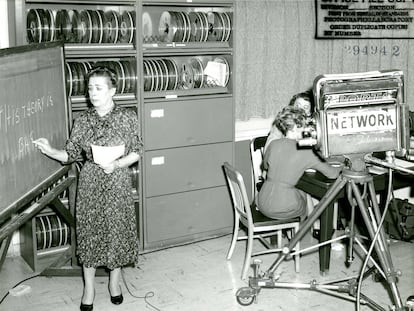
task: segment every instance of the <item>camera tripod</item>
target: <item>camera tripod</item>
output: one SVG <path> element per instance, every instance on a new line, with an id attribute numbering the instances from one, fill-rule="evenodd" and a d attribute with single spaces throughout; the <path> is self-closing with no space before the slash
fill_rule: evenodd
<path id="1" fill-rule="evenodd" d="M 274 262 L 265 273 L 260 272 L 260 260 L 255 260 L 253 264 L 254 275 L 249 278 L 249 287 L 242 287 L 236 293 L 236 299 L 240 305 L 249 305 L 255 301 L 262 288 L 285 288 L 313 290 L 357 303 L 357 311 L 360 303 L 365 304 L 375 310 L 383 311 L 387 310 L 360 292 L 360 282 L 376 269 L 386 281 L 394 305 L 392 309 L 397 311 L 412 310 L 403 306 L 397 286 L 397 278 L 399 274 L 394 268 L 382 223 L 381 215 L 377 199 L 372 175 L 368 172 L 363 159 L 354 159 L 350 166 L 343 169 L 342 173 L 335 181 L 317 205 L 306 221 L 302 223 L 300 229 L 291 239 Z M 314 280 L 309 283 L 278 282 L 280 276 L 274 273 L 282 262 L 290 256 L 296 255 L 342 239 L 348 239 L 349 243 L 347 249 L 347 265 L 351 264 L 353 260 L 353 249 L 355 243 L 359 245 L 366 255 L 366 260 L 374 264 L 364 274 L 364 269 L 361 270 L 361 275 L 328 282 L 319 283 Z M 326 208 L 334 201 L 336 196 L 346 187 L 346 194 L 351 207 L 351 217 L 349 225 L 344 235 L 293 253 L 294 247 L 304 236 Z M 371 248 L 367 250 L 356 235 L 354 226 L 356 205 L 358 206 L 371 241 Z M 378 262 L 370 255 L 374 248 Z M 361 194 L 361 188 L 364 190 Z"/>

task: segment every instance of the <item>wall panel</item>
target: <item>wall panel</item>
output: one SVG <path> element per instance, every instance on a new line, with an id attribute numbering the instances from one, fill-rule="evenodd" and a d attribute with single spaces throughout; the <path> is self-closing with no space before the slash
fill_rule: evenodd
<path id="1" fill-rule="evenodd" d="M 237 52 L 235 56 L 236 70 L 238 74 L 236 78 L 236 119 L 244 121 L 257 117 L 262 118 L 272 118 L 282 107 L 286 105 L 292 95 L 306 89 L 311 86 L 315 77 L 321 74 L 355 72 L 385 69 L 402 69 L 405 75 L 406 93 L 406 99 L 412 111 L 414 107 L 414 89 L 409 87 L 413 85 L 414 73 L 413 59 L 414 53 L 414 40 L 404 39 L 332 39 L 315 40 L 316 17 L 315 12 L 315 4 L 313 0 L 238 0 L 236 4 L 236 38 Z M 370 49 L 386 49 L 386 55 L 377 52 L 364 55 L 361 50 L 366 46 Z M 393 48 L 398 49 L 398 53 L 392 54 Z M 359 47 L 361 53 L 356 53 Z"/>

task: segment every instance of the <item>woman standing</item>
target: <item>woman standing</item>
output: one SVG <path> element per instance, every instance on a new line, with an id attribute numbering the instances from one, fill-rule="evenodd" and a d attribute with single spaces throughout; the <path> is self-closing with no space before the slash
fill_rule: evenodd
<path id="1" fill-rule="evenodd" d="M 78 190 L 76 204 L 76 226 L 77 254 L 80 262 L 83 266 L 84 288 L 80 308 L 83 311 L 93 310 L 93 303 L 95 294 L 94 283 L 96 268 L 103 266 L 110 270 L 109 285 L 109 291 L 112 303 L 120 305 L 123 301 L 120 285 L 121 267 L 138 261 L 138 251 L 139 243 L 138 239 L 134 203 L 131 190 L 132 185 L 128 167 L 139 160 L 142 148 L 138 118 L 134 111 L 117 106 L 113 101 L 113 97 L 116 91 L 117 79 L 116 74 L 107 68 L 95 68 L 88 74 L 87 79 L 89 99 L 93 106 L 79 115 L 74 122 L 70 137 L 62 150 L 52 147 L 46 138 L 40 138 L 34 141 L 35 145 L 46 155 L 63 163 L 73 162 L 82 154 L 86 160 L 79 175 Z M 110 163 L 98 164 L 93 161 L 92 145 L 111 147 L 119 147 L 124 146 L 124 155 Z"/>

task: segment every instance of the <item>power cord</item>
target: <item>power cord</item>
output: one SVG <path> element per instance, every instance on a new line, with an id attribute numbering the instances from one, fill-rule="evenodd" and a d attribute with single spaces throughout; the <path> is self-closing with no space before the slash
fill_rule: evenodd
<path id="1" fill-rule="evenodd" d="M 152 304 L 148 301 L 148 298 L 151 298 L 155 296 L 155 293 L 152 291 L 147 292 L 144 296 L 137 296 L 132 293 L 128 285 L 125 277 L 125 273 L 123 269 L 121 269 L 123 282 L 128 292 L 132 297 L 140 299 L 144 299 L 145 302 L 151 307 L 155 310 L 160 311 L 162 310 L 158 308 Z M 12 287 L 11 289 L 15 288 L 21 284 L 31 279 L 41 276 L 41 272 L 37 274 L 32 276 L 24 279 L 19 282 Z M 0 301 L 0 305 L 2 304 L 9 294 L 11 292 L 7 291 L 7 293 L 2 297 Z"/>
<path id="2" fill-rule="evenodd" d="M 40 273 L 37 274 L 32 276 L 25 279 L 24 279 L 13 286 L 12 289 L 16 288 L 18 286 L 24 282 L 39 276 L 42 274 Z M 9 294 L 9 290 L 2 298 L 0 301 L 0 304 L 2 304 L 5 299 Z"/>
<path id="3" fill-rule="evenodd" d="M 144 300 L 146 303 L 147 304 L 155 310 L 160 311 L 162 310 L 158 308 L 152 304 L 148 301 L 148 298 L 151 298 L 155 296 L 155 293 L 152 291 L 147 292 L 144 296 L 137 296 L 132 293 L 128 285 L 126 280 L 125 273 L 124 269 L 121 269 L 121 273 L 124 284 L 128 292 L 132 297 L 140 299 L 144 299 Z"/>

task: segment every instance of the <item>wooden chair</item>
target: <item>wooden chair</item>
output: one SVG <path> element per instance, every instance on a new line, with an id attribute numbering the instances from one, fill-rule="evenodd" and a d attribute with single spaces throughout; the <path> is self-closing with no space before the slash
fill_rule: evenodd
<path id="1" fill-rule="evenodd" d="M 223 166 L 233 205 L 234 211 L 234 228 L 232 240 L 227 256 L 227 260 L 231 259 L 237 240 L 247 240 L 247 246 L 242 271 L 241 278 L 245 280 L 252 256 L 254 256 L 282 251 L 282 237 L 281 233 L 283 229 L 293 229 L 295 234 L 299 229 L 299 218 L 284 220 L 277 220 L 266 217 L 256 209 L 255 203 L 250 205 L 242 175 L 233 167 L 229 163 L 225 162 Z M 253 252 L 253 240 L 259 239 L 266 248 L 265 250 Z M 277 245 L 270 244 L 265 238 L 269 237 L 278 235 L 278 241 Z M 294 255 L 295 265 L 295 271 L 299 273 L 299 255 Z M 247 235 L 239 236 L 240 226 L 241 222 L 243 230 L 247 231 Z M 299 251 L 299 242 L 294 249 Z"/>

